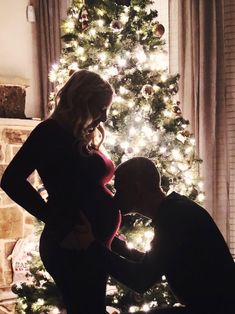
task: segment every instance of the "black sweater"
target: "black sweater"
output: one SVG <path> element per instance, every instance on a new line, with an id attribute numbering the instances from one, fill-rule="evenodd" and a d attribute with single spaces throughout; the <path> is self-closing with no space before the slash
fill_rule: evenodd
<path id="1" fill-rule="evenodd" d="M 61 239 L 79 220 L 79 210 L 82 209 L 89 218 L 93 226 L 93 230 L 98 238 L 105 241 L 113 236 L 118 226 L 119 220 L 118 210 L 113 205 L 113 200 L 112 193 L 107 189 L 105 185 L 112 178 L 114 171 L 114 166 L 111 160 L 106 157 L 99 151 L 94 150 L 89 156 L 81 154 L 75 144 L 75 138 L 63 128 L 53 119 L 49 119 L 42 122 L 33 130 L 28 138 L 11 162 L 4 173 L 1 182 L 2 189 L 17 203 L 33 215 L 46 223 L 47 227 L 56 230 L 59 234 Z M 27 179 L 34 170 L 36 169 L 49 195 L 48 202 L 45 202 L 38 192 L 34 188 Z"/>
<path id="2" fill-rule="evenodd" d="M 136 291 L 142 293 L 159 281 L 164 274 L 170 286 L 175 294 L 182 303 L 192 307 L 209 306 L 231 302 L 235 302 L 235 275 L 234 262 L 221 233 L 207 211 L 187 198 L 174 192 L 170 195 L 168 195 L 156 212 L 156 216 L 153 221 L 155 228 L 155 236 L 151 244 L 152 249 L 141 258 L 133 252 L 130 254 L 119 244 L 114 242 L 113 249 L 119 253 L 117 254 L 107 249 L 96 240 L 88 249 L 89 261 L 93 261 L 105 268 L 108 273 L 122 283 Z M 137 261 L 129 260 L 136 256 Z"/>

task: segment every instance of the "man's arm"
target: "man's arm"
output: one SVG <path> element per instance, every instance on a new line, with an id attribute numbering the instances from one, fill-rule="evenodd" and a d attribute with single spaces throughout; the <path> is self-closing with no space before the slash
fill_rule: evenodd
<path id="1" fill-rule="evenodd" d="M 150 288 L 156 283 L 161 280 L 163 273 L 163 267 L 162 263 L 158 257 L 157 253 L 154 249 L 151 251 L 145 254 L 144 258 L 139 262 L 134 262 L 122 257 L 115 253 L 111 251 L 97 241 L 93 241 L 86 251 L 87 256 L 89 261 L 97 266 L 98 265 L 114 278 L 125 285 L 139 293 L 143 293 Z"/>
<path id="2" fill-rule="evenodd" d="M 111 247 L 112 251 L 113 251 L 119 255 L 120 255 L 130 260 L 135 261 L 139 261 L 143 259 L 145 255 L 146 254 L 135 249 L 129 249 L 126 244 L 126 242 L 122 240 L 117 237 L 115 237 L 112 242 Z"/>
<path id="3" fill-rule="evenodd" d="M 152 250 L 145 254 L 143 259 L 138 262 L 131 261 L 111 251 L 101 243 L 95 240 L 92 230 L 91 225 L 85 215 L 81 211 L 80 214 L 82 225 L 77 225 L 75 229 L 68 234 L 61 243 L 61 246 L 68 249 L 79 249 L 77 250 L 85 249 L 87 256 L 87 262 L 93 265 L 97 268 L 104 270 L 113 277 L 120 282 L 139 293 L 143 293 L 156 283 L 161 280 L 161 278 L 164 273 L 163 260 L 158 252 L 158 247 L 156 241 L 156 237 L 152 242 Z"/>

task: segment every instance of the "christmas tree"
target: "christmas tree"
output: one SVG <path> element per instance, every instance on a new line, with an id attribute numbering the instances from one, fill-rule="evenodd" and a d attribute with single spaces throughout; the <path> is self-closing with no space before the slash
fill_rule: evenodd
<path id="1" fill-rule="evenodd" d="M 109 118 L 106 124 L 106 133 L 105 148 L 116 165 L 134 156 L 145 156 L 154 161 L 162 174 L 162 188 L 168 194 L 173 190 L 188 196 L 195 201 L 201 203 L 205 197 L 201 189 L 202 184 L 198 175 L 200 161 L 197 157 L 195 151 L 195 140 L 187 127 L 189 122 L 183 118 L 180 105 L 175 96 L 178 90 L 179 75 L 169 75 L 166 61 L 165 41 L 161 38 L 164 33 L 164 26 L 157 21 L 158 12 L 151 7 L 154 1 L 146 0 L 88 0 L 84 1 L 74 0 L 68 11 L 67 19 L 62 23 L 63 39 L 64 45 L 59 63 L 54 65 L 49 75 L 50 79 L 55 85 L 55 90 L 50 96 L 49 109 L 53 111 L 55 94 L 58 90 L 69 77 L 73 71 L 85 68 L 98 73 L 112 84 L 115 94 Z M 30 280 L 19 286 L 14 286 L 14 290 L 19 296 L 18 313 L 60 313 L 63 304 L 52 280 L 45 271 L 38 257 L 34 257 L 31 266 Z M 135 293 L 110 278 L 107 290 L 107 305 L 111 305 L 120 310 L 134 312 L 141 309 L 145 311 L 155 306 L 167 306 L 178 302 L 171 293 L 165 279 L 142 296 Z M 153 234 L 150 221 L 134 215 L 128 215 L 123 222 L 120 233 L 125 239 L 128 247 L 146 251 L 150 249 L 150 244 Z"/>

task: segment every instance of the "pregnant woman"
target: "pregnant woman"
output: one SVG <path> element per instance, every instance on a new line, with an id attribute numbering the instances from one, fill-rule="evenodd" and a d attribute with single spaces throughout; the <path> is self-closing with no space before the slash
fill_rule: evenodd
<path id="1" fill-rule="evenodd" d="M 90 221 L 94 233 L 106 246 L 110 245 L 120 225 L 120 212 L 113 204 L 113 194 L 105 187 L 114 174 L 114 163 L 100 151 L 104 136 L 104 129 L 101 123 L 106 121 L 108 112 L 111 106 L 113 91 L 111 86 L 96 73 L 81 69 L 73 74 L 58 93 L 57 98 L 57 106 L 51 117 L 43 121 L 33 130 L 28 138 L 4 172 L 1 182 L 2 189 L 17 203 L 37 218 L 44 222 L 45 226 L 40 239 L 40 255 L 46 269 L 51 275 L 62 294 L 68 314 L 105 314 L 105 297 L 107 274 L 99 271 L 89 263 L 84 253 L 62 247 L 61 242 L 80 220 L 79 210 L 83 211 Z M 44 201 L 27 179 L 35 169 L 39 174 L 48 194 L 48 202 Z"/>

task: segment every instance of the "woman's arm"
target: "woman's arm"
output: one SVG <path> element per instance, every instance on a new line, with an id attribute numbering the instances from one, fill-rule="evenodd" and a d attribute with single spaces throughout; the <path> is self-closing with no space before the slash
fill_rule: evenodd
<path id="1" fill-rule="evenodd" d="M 40 195 L 30 183 L 27 179 L 32 172 L 37 168 L 38 163 L 38 159 L 40 155 L 41 145 L 41 139 L 40 128 L 36 127 L 31 133 L 26 141 L 12 160 L 6 169 L 2 177 L 1 182 L 1 188 L 6 192 L 9 197 L 25 209 L 31 214 L 42 221 L 46 222 L 47 212 L 46 207 L 46 203 Z"/>

